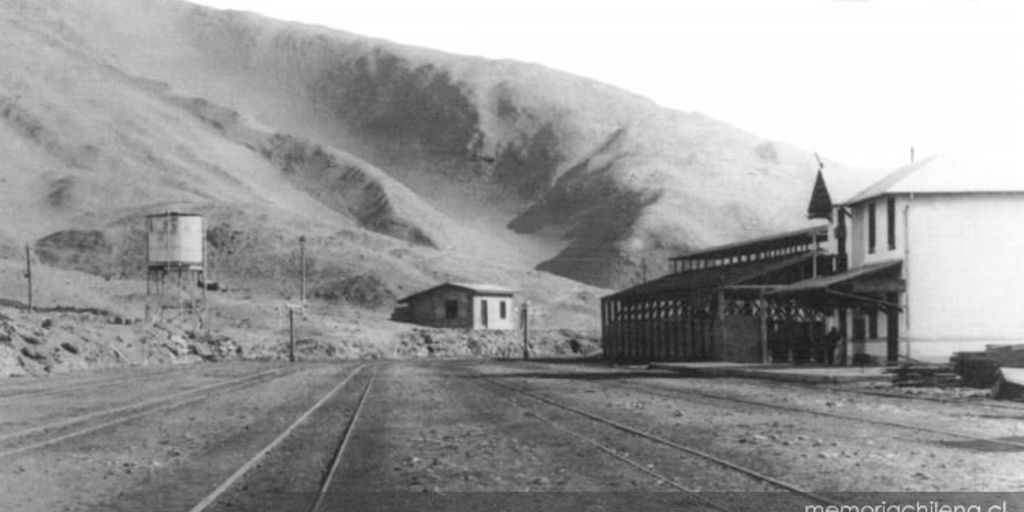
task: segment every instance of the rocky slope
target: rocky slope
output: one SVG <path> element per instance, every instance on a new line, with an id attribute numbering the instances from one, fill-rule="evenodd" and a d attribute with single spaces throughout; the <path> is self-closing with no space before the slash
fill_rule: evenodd
<path id="1" fill-rule="evenodd" d="M 816 165 L 809 153 L 751 135 L 699 114 L 666 110 L 643 98 L 597 82 L 530 64 L 457 56 L 375 40 L 325 28 L 280 22 L 245 13 L 216 11 L 173 0 L 0 0 L 5 73 L 0 79 L 0 149 L 12 157 L 0 168 L 5 200 L 0 213 L 25 220 L 0 230 L 8 255 L 21 240 L 36 241 L 53 262 L 115 273 L 138 272 L 139 216 L 166 209 L 186 209 L 210 215 L 211 225 L 239 245 L 226 248 L 215 242 L 213 260 L 240 277 L 274 277 L 274 269 L 291 255 L 290 239 L 300 230 L 318 237 L 331 260 L 346 261 L 345 279 L 364 274 L 385 275 L 384 286 L 393 295 L 401 282 L 415 288 L 449 272 L 465 279 L 493 277 L 512 285 L 526 285 L 522 269 L 534 267 L 596 285 L 614 287 L 634 283 L 643 258 L 656 272 L 668 254 L 800 225 Z M 440 269 L 438 250 L 474 261 L 469 270 Z"/>

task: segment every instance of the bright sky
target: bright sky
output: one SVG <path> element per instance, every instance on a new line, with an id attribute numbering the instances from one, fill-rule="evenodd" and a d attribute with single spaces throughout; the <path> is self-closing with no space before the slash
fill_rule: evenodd
<path id="1" fill-rule="evenodd" d="M 953 152 L 969 159 L 1002 160 L 1024 145 L 1024 6 L 1019 0 L 589 0 L 514 0 L 494 3 L 483 0 L 198 0 L 202 5 L 258 12 L 274 18 L 320 24 L 363 35 L 461 54 L 535 62 L 616 85 L 649 98 L 668 108 L 701 112 L 762 137 L 785 141 L 853 166 L 896 167 L 908 162 L 911 145 L 919 156 Z"/>

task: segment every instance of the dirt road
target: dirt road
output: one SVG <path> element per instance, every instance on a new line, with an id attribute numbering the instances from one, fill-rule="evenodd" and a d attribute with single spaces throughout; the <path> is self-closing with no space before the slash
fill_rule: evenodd
<path id="1" fill-rule="evenodd" d="M 766 508 L 802 510 L 808 504 L 879 503 L 881 499 L 953 499 L 943 492 L 1024 490 L 1024 410 L 978 404 L 945 404 L 752 381 L 688 378 L 650 370 L 622 370 L 600 365 L 449 360 L 404 361 L 353 361 L 340 364 L 243 363 L 69 375 L 42 380 L 11 380 L 0 383 L 0 493 L 4 510 L 217 510 L 503 510 L 761 510 Z M 955 499 L 993 502 L 1004 499 L 1019 505 L 1020 495 L 963 495 Z"/>

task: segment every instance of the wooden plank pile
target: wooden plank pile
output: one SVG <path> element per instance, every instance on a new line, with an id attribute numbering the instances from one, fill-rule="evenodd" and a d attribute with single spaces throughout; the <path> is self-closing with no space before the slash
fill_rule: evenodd
<path id="1" fill-rule="evenodd" d="M 950 365 L 929 365 L 921 363 L 915 363 L 887 369 L 886 372 L 894 374 L 893 385 L 903 387 L 938 387 L 961 386 L 960 378 Z"/>
<path id="2" fill-rule="evenodd" d="M 981 388 L 990 388 L 996 385 L 1003 377 L 1000 372 L 1000 368 L 1024 368 L 1024 344 L 1012 345 L 988 346 L 984 352 L 957 352 L 951 359 L 951 363 L 955 372 L 960 376 L 965 386 Z"/>

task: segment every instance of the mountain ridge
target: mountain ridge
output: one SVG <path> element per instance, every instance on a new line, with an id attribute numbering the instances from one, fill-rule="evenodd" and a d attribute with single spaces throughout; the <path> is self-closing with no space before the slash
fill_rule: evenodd
<path id="1" fill-rule="evenodd" d="M 7 148 L 20 155 L 2 177 L 23 193 L 7 211 L 31 212 L 41 220 L 28 227 L 0 230 L 8 256 L 19 239 L 41 240 L 64 230 L 89 232 L 119 226 L 145 211 L 181 207 L 212 214 L 212 224 L 235 230 L 272 228 L 276 241 L 291 230 L 316 228 L 325 234 L 366 230 L 385 236 L 363 255 L 415 252 L 417 263 L 392 261 L 410 281 L 424 283 L 438 275 L 438 255 L 460 254 L 478 268 L 516 268 L 514 282 L 532 267 L 607 288 L 635 283 L 642 267 L 662 272 L 664 259 L 679 252 L 803 225 L 815 164 L 812 155 L 786 144 L 765 140 L 700 114 L 669 110 L 626 90 L 534 64 L 456 55 L 392 43 L 319 26 L 283 22 L 235 11 L 219 11 L 174 0 L 41 0 L 3 0 L 10 60 L 22 76 L 0 84 L 0 111 Z M 272 259 L 280 259 L 283 248 L 271 243 Z M 118 244 L 98 244 L 116 253 Z M 372 262 L 355 266 L 374 272 Z M 40 94 L 31 86 L 48 83 Z"/>

